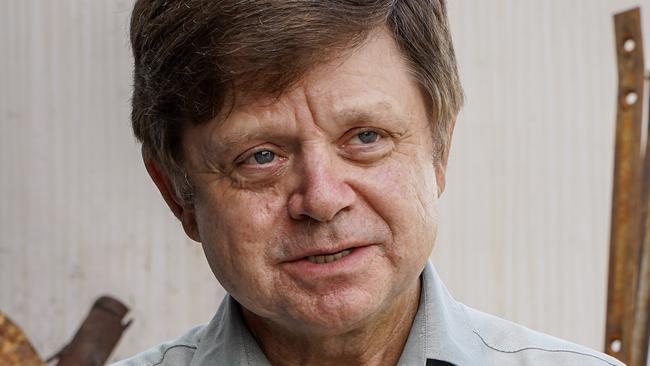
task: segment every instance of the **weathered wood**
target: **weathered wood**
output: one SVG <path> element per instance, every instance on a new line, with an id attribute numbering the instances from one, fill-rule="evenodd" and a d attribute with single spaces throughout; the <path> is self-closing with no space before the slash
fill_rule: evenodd
<path id="1" fill-rule="evenodd" d="M 639 253 L 643 235 L 642 224 L 642 177 L 641 134 L 644 86 L 644 61 L 640 20 L 640 9 L 637 8 L 614 15 L 618 69 L 618 103 L 616 133 L 614 179 L 611 226 L 609 274 L 605 347 L 606 352 L 631 365 L 634 352 L 635 306 L 639 272 Z"/>

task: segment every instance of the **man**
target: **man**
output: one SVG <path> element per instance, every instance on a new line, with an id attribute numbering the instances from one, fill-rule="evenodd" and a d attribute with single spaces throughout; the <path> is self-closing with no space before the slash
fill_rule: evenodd
<path id="1" fill-rule="evenodd" d="M 452 300 L 428 260 L 436 239 L 438 196 L 444 191 L 446 165 L 454 122 L 463 100 L 443 0 L 267 0 L 179 1 L 142 0 L 135 3 L 130 34 L 135 58 L 135 88 L 133 98 L 133 127 L 143 146 L 143 157 L 149 174 L 190 238 L 201 243 L 213 272 L 228 294 L 211 322 L 124 362 L 128 365 L 618 365 L 616 359 L 473 310 Z"/>

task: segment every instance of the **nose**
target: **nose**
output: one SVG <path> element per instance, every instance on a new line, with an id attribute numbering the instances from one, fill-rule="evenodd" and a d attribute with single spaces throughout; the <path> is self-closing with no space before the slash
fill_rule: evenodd
<path id="1" fill-rule="evenodd" d="M 319 152 L 311 151 L 307 157 L 307 153 L 303 154 L 302 163 L 299 170 L 299 184 L 294 192 L 289 196 L 288 209 L 290 217 L 295 220 L 311 219 L 320 222 L 328 222 L 334 219 L 338 213 L 344 211 L 352 206 L 356 195 L 354 191 L 345 181 L 345 167 L 341 166 L 337 168 L 334 160 L 324 151 Z"/>

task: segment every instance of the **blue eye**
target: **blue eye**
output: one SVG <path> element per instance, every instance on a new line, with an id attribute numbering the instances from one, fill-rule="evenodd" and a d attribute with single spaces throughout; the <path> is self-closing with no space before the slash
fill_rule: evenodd
<path id="1" fill-rule="evenodd" d="M 253 156 L 255 160 L 258 164 L 267 164 L 271 162 L 275 159 L 275 154 L 272 152 L 268 150 L 262 150 L 262 151 L 255 152 Z"/>
<path id="2" fill-rule="evenodd" d="M 376 133 L 378 132 L 370 131 L 365 131 L 363 132 L 362 132 L 357 135 L 360 141 L 365 144 L 368 144 L 376 142 L 380 136 Z"/>

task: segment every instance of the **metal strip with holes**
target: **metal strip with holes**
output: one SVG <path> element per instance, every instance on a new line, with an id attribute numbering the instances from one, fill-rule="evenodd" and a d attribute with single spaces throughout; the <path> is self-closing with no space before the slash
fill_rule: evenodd
<path id="1" fill-rule="evenodd" d="M 642 175 L 641 134 L 645 72 L 639 7 L 614 16 L 616 46 L 618 69 L 618 101 L 616 131 L 614 172 L 611 225 L 609 272 L 605 348 L 607 353 L 632 366 L 633 345 L 635 322 L 635 308 L 636 294 L 639 275 L 639 255 L 642 239 Z"/>

